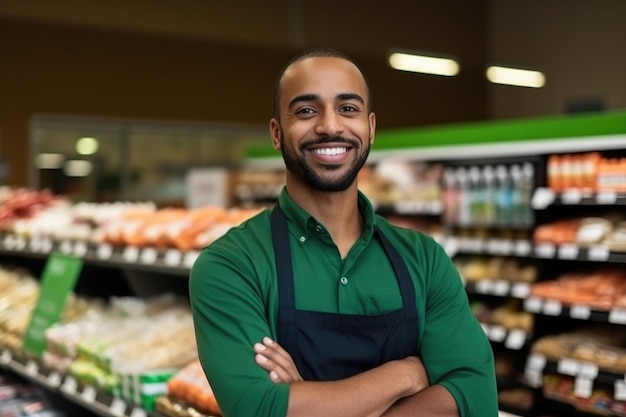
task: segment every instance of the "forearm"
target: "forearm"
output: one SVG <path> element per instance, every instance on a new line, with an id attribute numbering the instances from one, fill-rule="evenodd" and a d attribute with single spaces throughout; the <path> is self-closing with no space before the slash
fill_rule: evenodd
<path id="1" fill-rule="evenodd" d="M 409 415 L 423 417 L 459 417 L 459 411 L 455 400 L 451 393 L 444 387 L 440 385 L 433 385 L 412 396 L 403 398 L 392 405 L 381 417 L 405 417 Z"/>
<path id="2" fill-rule="evenodd" d="M 423 388 L 424 380 L 418 383 L 413 375 L 406 372 L 406 366 L 399 361 L 392 361 L 373 369 L 349 378 L 337 381 L 319 382 L 302 381 L 291 383 L 287 417 L 380 417 L 390 407 L 400 399 L 414 393 Z"/>

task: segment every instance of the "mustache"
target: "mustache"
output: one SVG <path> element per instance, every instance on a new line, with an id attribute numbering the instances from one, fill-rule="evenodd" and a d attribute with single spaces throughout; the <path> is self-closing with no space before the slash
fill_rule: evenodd
<path id="1" fill-rule="evenodd" d="M 336 136 L 330 136 L 313 139 L 302 142 L 299 147 L 301 151 L 311 146 L 332 143 L 334 144 L 341 143 L 348 145 L 352 147 L 358 148 L 360 145 L 359 141 L 338 135 Z"/>

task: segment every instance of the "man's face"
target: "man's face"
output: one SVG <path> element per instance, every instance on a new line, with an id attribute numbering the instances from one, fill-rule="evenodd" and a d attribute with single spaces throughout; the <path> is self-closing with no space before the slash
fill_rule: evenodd
<path id="1" fill-rule="evenodd" d="M 286 72 L 281 81 L 279 101 L 280 121 L 272 119 L 270 129 L 274 146 L 281 150 L 289 175 L 303 184 L 320 191 L 343 191 L 353 184 L 358 173 L 366 160 L 374 137 L 375 123 L 375 115 L 368 112 L 368 94 L 364 79 L 357 67 L 348 61 L 338 58 L 321 57 L 307 59 L 294 63 Z"/>

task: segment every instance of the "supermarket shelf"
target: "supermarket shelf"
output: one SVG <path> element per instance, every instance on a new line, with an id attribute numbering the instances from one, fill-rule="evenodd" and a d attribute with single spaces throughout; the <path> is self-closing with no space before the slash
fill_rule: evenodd
<path id="1" fill-rule="evenodd" d="M 467 293 L 478 294 L 491 295 L 503 297 L 509 297 L 521 299 L 526 299 L 530 293 L 532 284 L 527 282 L 520 282 L 501 279 L 483 279 L 476 281 L 466 282 L 465 286 Z"/>
<path id="2" fill-rule="evenodd" d="M 86 263 L 170 274 L 188 276 L 190 269 L 198 255 L 199 251 L 191 251 L 185 252 L 174 249 L 158 249 L 150 247 L 141 248 L 132 246 L 120 247 L 103 244 L 94 244 L 79 240 L 71 241 L 72 240 L 55 241 L 48 239 L 26 239 L 7 234 L 0 238 L 0 253 L 11 256 L 28 257 L 44 259 L 51 253 L 55 252 L 75 256 L 83 259 Z"/>
<path id="3" fill-rule="evenodd" d="M 378 213 L 384 215 L 390 214 L 405 215 L 422 215 L 437 216 L 443 214 L 443 203 L 438 200 L 436 201 L 402 201 L 394 203 L 382 203 L 378 204 L 372 201 L 372 203 Z"/>
<path id="4" fill-rule="evenodd" d="M 581 320 L 586 320 L 596 322 L 626 325 L 626 308 L 614 308 L 608 311 L 601 311 L 595 310 L 589 306 L 583 305 L 564 306 L 559 300 L 553 299 L 548 299 L 530 296 L 524 300 L 524 310 L 531 313 L 557 317 L 562 317 Z"/>
<path id="5" fill-rule="evenodd" d="M 541 187 L 535 190 L 532 201 L 533 208 L 537 210 L 541 210 L 554 205 L 595 205 L 599 206 L 614 205 L 626 205 L 626 194 L 618 193 L 614 191 L 588 192 L 578 189 L 572 189 L 566 190 L 560 193 L 555 193 L 552 189 Z"/>
<path id="6" fill-rule="evenodd" d="M 514 350 L 519 350 L 526 346 L 531 337 L 525 330 L 519 329 L 507 329 L 499 325 L 481 323 L 481 326 L 490 341 L 497 343 L 502 343 L 507 349 Z"/>
<path id="7" fill-rule="evenodd" d="M 14 354 L 6 348 L 0 355 L 0 366 L 5 368 L 41 387 L 60 395 L 94 413 L 104 417 L 163 417 L 160 413 L 148 411 L 119 398 L 98 390 L 93 386 L 80 383 L 73 377 L 49 370 L 42 366 L 38 361 Z"/>

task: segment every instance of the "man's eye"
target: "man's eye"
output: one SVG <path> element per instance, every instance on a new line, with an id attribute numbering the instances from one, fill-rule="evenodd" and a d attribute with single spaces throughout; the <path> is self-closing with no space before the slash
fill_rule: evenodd
<path id="1" fill-rule="evenodd" d="M 303 115 L 309 115 L 314 113 L 314 110 L 310 108 L 303 108 L 296 111 L 296 114 Z"/>
<path id="2" fill-rule="evenodd" d="M 341 113 L 342 112 L 355 112 L 359 109 L 354 106 L 350 105 L 345 105 L 340 108 Z"/>

